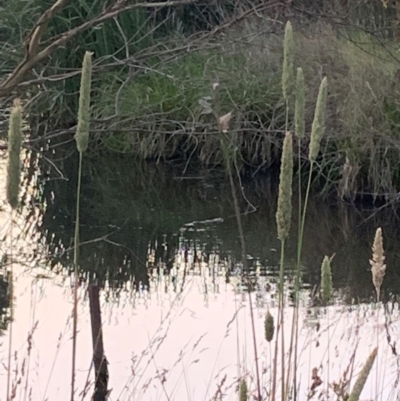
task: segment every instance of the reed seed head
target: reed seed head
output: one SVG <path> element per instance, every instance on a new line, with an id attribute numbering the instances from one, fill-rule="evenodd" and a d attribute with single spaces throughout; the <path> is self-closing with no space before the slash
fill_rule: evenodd
<path id="1" fill-rule="evenodd" d="M 314 117 L 311 134 L 309 154 L 309 160 L 313 162 L 316 158 L 318 154 L 322 137 L 325 131 L 325 116 L 326 112 L 327 92 L 327 83 L 328 85 L 327 77 L 324 77 L 320 85 L 319 90 Z"/>
<path id="2" fill-rule="evenodd" d="M 300 139 L 304 138 L 305 132 L 305 88 L 304 77 L 303 73 L 302 68 L 298 68 L 296 78 L 296 88 L 295 111 L 295 130 L 296 136 Z"/>
<path id="3" fill-rule="evenodd" d="M 362 391 L 366 382 L 375 360 L 377 355 L 378 348 L 376 347 L 371 353 L 368 358 L 363 367 L 355 383 L 350 395 L 348 399 L 348 401 L 358 401 Z"/>
<path id="4" fill-rule="evenodd" d="M 265 338 L 267 342 L 271 342 L 273 338 L 275 329 L 274 323 L 274 319 L 272 315 L 269 310 L 268 310 L 265 317 L 264 324 L 265 334 Z"/>
<path id="5" fill-rule="evenodd" d="M 86 52 L 84 56 L 82 70 L 79 101 L 78 120 L 77 129 L 75 137 L 77 143 L 77 147 L 79 152 L 83 152 L 87 150 L 89 139 L 90 109 L 91 76 L 92 76 L 92 52 Z"/>
<path id="6" fill-rule="evenodd" d="M 372 275 L 372 279 L 376 292 L 377 298 L 378 303 L 380 299 L 380 290 L 382 285 L 386 270 L 386 264 L 384 263 L 385 259 L 383 245 L 382 229 L 379 227 L 376 232 L 372 248 L 372 258 L 370 261 Z"/>
<path id="7" fill-rule="evenodd" d="M 286 132 L 283 147 L 281 166 L 280 173 L 280 177 L 277 212 L 276 215 L 278 237 L 282 242 L 288 235 L 290 230 L 292 207 L 292 188 L 293 166 L 293 152 L 292 135 L 290 132 Z"/>
<path id="8" fill-rule="evenodd" d="M 327 256 L 325 256 L 322 263 L 321 268 L 321 288 L 322 298 L 324 302 L 329 302 L 330 299 L 332 294 L 332 280 L 331 269 L 330 258 Z"/>
<path id="9" fill-rule="evenodd" d="M 248 390 L 246 381 L 243 377 L 243 379 L 241 379 L 239 389 L 239 400 L 242 401 L 247 401 L 248 399 Z"/>
<path id="10" fill-rule="evenodd" d="M 17 209 L 19 202 L 20 178 L 20 154 L 22 142 L 22 107 L 19 99 L 16 99 L 10 115 L 8 134 L 8 154 L 7 177 L 6 194 L 8 203 L 9 203 L 12 209 Z"/>
<path id="11" fill-rule="evenodd" d="M 288 21 L 285 26 L 284 45 L 284 55 L 282 77 L 282 88 L 284 97 L 287 103 L 292 96 L 294 91 L 294 52 L 293 33 L 292 26 L 290 21 Z"/>

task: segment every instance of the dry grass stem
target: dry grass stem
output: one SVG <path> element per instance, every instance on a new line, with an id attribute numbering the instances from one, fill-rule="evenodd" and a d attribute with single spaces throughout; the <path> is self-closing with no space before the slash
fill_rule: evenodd
<path id="1" fill-rule="evenodd" d="M 283 147 L 280 175 L 278 202 L 276 217 L 277 225 L 278 237 L 282 242 L 288 235 L 290 230 L 292 207 L 292 188 L 293 166 L 293 146 L 292 135 L 290 132 L 286 132 Z"/>
<path id="2" fill-rule="evenodd" d="M 351 393 L 348 399 L 348 401 L 358 401 L 362 391 L 366 382 L 375 360 L 377 355 L 378 348 L 376 347 L 371 353 L 368 358 L 363 367 L 355 383 Z"/>
<path id="3" fill-rule="evenodd" d="M 92 65 L 92 52 L 86 52 L 83 61 L 81 81 L 79 102 L 78 119 L 77 129 L 75 137 L 77 143 L 77 147 L 79 152 L 85 152 L 88 146 L 89 136 L 90 112 L 90 97 L 91 87 Z"/>
<path id="4" fill-rule="evenodd" d="M 10 117 L 8 133 L 8 154 L 7 177 L 6 194 L 8 203 L 9 203 L 12 209 L 17 209 L 19 202 L 20 178 L 20 154 L 22 142 L 22 107 L 19 99 L 16 99 L 13 106 Z"/>
<path id="5" fill-rule="evenodd" d="M 372 258 L 370 261 L 372 275 L 372 279 L 376 292 L 377 298 L 378 303 L 380 299 L 380 290 L 382 285 L 386 270 L 386 264 L 384 263 L 385 259 L 383 245 L 382 229 L 378 228 L 375 235 L 374 242 L 372 248 Z"/>
<path id="6" fill-rule="evenodd" d="M 327 76 L 322 81 L 319 88 L 319 92 L 317 100 L 313 123 L 312 124 L 312 128 L 310 142 L 309 157 L 310 161 L 314 162 L 319 152 L 320 144 L 321 140 L 325 131 L 325 116 L 326 112 L 327 92 Z"/>

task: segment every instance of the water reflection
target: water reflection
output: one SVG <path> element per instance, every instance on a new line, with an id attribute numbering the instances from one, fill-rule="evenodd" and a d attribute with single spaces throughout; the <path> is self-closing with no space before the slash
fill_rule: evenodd
<path id="1" fill-rule="evenodd" d="M 229 184 L 221 169 L 192 171 L 186 163 L 139 163 L 130 155 L 88 156 L 84 163 L 83 195 L 81 210 L 81 259 L 82 281 L 95 281 L 115 292 L 125 288 L 148 291 L 162 285 L 166 291 L 181 292 L 188 275 L 204 275 L 204 294 L 218 292 L 220 280 L 234 283 L 238 291 L 243 290 L 269 291 L 274 288 L 278 269 L 280 244 L 276 236 L 275 214 L 277 175 L 246 177 L 237 182 L 240 194 L 242 216 L 251 273 L 247 280 L 241 265 L 240 245 Z M 369 268 L 370 247 L 377 227 L 382 225 L 389 269 L 384 287 L 384 297 L 397 295 L 399 291 L 397 267 L 399 225 L 394 223 L 392 211 L 386 209 L 380 213 L 339 203 L 324 203 L 314 198 L 309 206 L 305 231 L 303 258 L 303 286 L 312 293 L 319 286 L 319 269 L 324 255 L 335 255 L 333 265 L 333 278 L 337 297 L 348 303 L 374 299 Z M 38 242 L 46 245 L 47 263 L 57 271 L 61 268 L 72 272 L 72 252 L 74 228 L 77 155 L 70 147 L 62 146 L 41 154 L 32 154 L 29 160 L 32 174 L 27 179 L 35 182 L 32 198 L 25 197 L 25 209 L 41 210 L 35 229 Z M 297 210 L 293 210 L 292 231 L 287 249 L 287 284 L 289 291 L 292 285 L 297 243 Z"/>
<path id="2" fill-rule="evenodd" d="M 271 373 L 271 349 L 264 341 L 264 318 L 267 308 L 277 317 L 275 293 L 279 254 L 275 223 L 276 185 L 273 178 L 242 178 L 241 207 L 248 252 L 250 272 L 244 272 L 229 185 L 222 173 L 206 171 L 195 174 L 181 165 L 138 164 L 129 157 L 114 157 L 98 160 L 86 158 L 81 227 L 82 282 L 97 281 L 103 288 L 101 295 L 106 355 L 110 363 L 110 383 L 115 400 L 160 399 L 160 388 L 166 388 L 172 399 L 204 399 L 217 389 L 222 389 L 227 399 L 237 399 L 235 388 L 239 377 L 248 377 L 254 389 L 254 356 L 252 352 L 248 288 L 257 307 L 255 321 L 263 383 L 269 388 Z M 380 344 L 379 372 L 386 372 L 381 382 L 384 389 L 398 380 L 398 357 L 391 349 L 398 335 L 398 302 L 388 302 L 385 314 L 372 304 L 363 304 L 356 307 L 341 304 L 373 300 L 374 295 L 369 268 L 370 247 L 377 226 L 383 226 L 388 267 L 383 289 L 385 300 L 396 297 L 398 290 L 396 270 L 398 227 L 388 216 L 339 204 L 322 203 L 315 199 L 310 204 L 304 242 L 302 307 L 300 311 L 300 348 L 301 395 L 307 392 L 312 368 L 319 367 L 325 391 L 331 382 L 346 373 L 349 361 L 360 367 L 373 345 Z M 70 381 L 65 379 L 71 363 L 71 282 L 76 172 L 76 154 L 61 146 L 53 153 L 27 155 L 26 163 L 32 172 L 24 181 L 23 208 L 18 220 L 17 251 L 19 265 L 15 265 L 15 296 L 16 302 L 13 350 L 17 350 L 13 366 L 17 383 L 25 383 L 18 392 L 31 391 L 33 399 L 61 399 L 60 394 L 69 394 Z M 77 388 L 86 390 L 92 356 L 86 284 L 79 289 L 79 326 Z M 336 295 L 336 303 L 328 308 L 314 308 L 322 257 L 334 254 L 333 273 Z M 288 248 L 286 286 L 289 301 L 296 255 L 297 210 L 293 211 L 294 222 Z M 293 309 L 286 308 L 284 335 L 289 335 Z M 7 347 L 0 347 L 0 363 L 6 364 Z M 21 381 L 25 367 L 32 374 Z M 168 380 L 160 385 L 160 371 Z M 0 294 L 10 292 L 0 284 Z M 4 374 L 0 379 L 0 387 L 4 387 Z M 5 309 L 4 319 L 11 313 Z M 29 338 L 35 339 L 33 349 Z"/>

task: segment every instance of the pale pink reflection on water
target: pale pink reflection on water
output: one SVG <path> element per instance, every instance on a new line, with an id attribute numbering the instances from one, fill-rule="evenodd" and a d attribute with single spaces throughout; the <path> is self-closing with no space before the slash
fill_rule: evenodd
<path id="1" fill-rule="evenodd" d="M 199 275 L 188 275 L 182 294 L 172 292 L 168 277 L 154 277 L 151 290 L 135 294 L 131 291 L 122 292 L 118 298 L 105 301 L 105 292 L 102 293 L 102 306 L 105 350 L 109 363 L 111 400 L 212 400 L 220 388 L 224 400 L 237 400 L 237 377 L 246 377 L 252 394 L 255 396 L 255 362 L 248 294 L 237 293 L 240 283 L 226 283 L 222 270 L 216 278 L 220 293 L 209 292 L 206 296 L 204 289 L 211 286 L 211 265 L 197 264 Z M 335 305 L 327 309 L 302 307 L 300 316 L 298 376 L 300 401 L 308 398 L 313 368 L 317 368 L 318 374 L 322 381 L 313 399 L 328 390 L 328 383 L 338 382 L 346 370 L 353 373 L 353 381 L 370 352 L 379 344 L 379 353 L 362 395 L 363 400 L 382 400 L 397 399 L 398 359 L 388 344 L 387 337 L 389 332 L 392 346 L 399 336 L 398 307 L 392 310 L 386 332 L 384 311 L 370 305 L 353 306 Z M 17 387 L 15 399 L 50 400 L 70 400 L 72 344 L 71 338 L 72 284 L 68 276 L 50 274 L 44 265 L 35 269 L 16 265 L 15 270 L 15 297 L 12 350 L 13 354 L 13 382 L 21 380 Z M 92 387 L 86 394 L 82 394 L 88 380 L 93 381 L 91 366 L 91 338 L 88 300 L 84 288 L 80 290 L 77 363 L 77 400 L 91 398 Z M 253 295 L 255 328 L 263 395 L 266 400 L 270 386 L 273 345 L 265 342 L 264 335 L 264 317 L 268 307 L 277 320 L 277 311 L 274 301 L 268 293 L 260 293 L 258 299 Z M 0 400 L 5 400 L 8 335 L 7 331 L 0 340 Z M 290 342 L 292 308 L 287 308 L 285 315 L 286 325 L 284 329 L 286 348 Z M 175 264 L 177 278 L 187 266 L 178 257 Z M 9 214 L 2 211 L 1 222 L 4 234 L 9 220 Z M 31 338 L 32 348 L 28 362 L 28 336 L 37 322 Z M 25 253 L 42 246 L 36 244 L 24 244 Z M 4 163 L 1 167 L 4 177 Z M 335 399 L 330 389 L 331 399 Z M 171 289 L 165 293 L 166 286 Z"/>

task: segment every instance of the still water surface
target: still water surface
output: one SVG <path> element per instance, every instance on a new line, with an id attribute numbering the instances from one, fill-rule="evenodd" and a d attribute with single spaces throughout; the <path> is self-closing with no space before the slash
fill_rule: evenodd
<path id="1" fill-rule="evenodd" d="M 276 181 L 273 177 L 245 178 L 238 184 L 250 271 L 248 280 L 244 278 L 238 234 L 229 183 L 221 172 L 200 171 L 192 172 L 184 165 L 172 167 L 149 164 L 139 166 L 134 160 L 123 157 L 95 164 L 90 158 L 85 165 L 81 225 L 81 284 L 79 292 L 79 324 L 77 368 L 77 399 L 90 399 L 92 389 L 86 385 L 92 381 L 90 320 L 86 284 L 95 281 L 103 288 L 101 294 L 105 351 L 109 363 L 111 400 L 192 400 L 237 399 L 237 377 L 247 377 L 252 393 L 255 389 L 255 367 L 249 309 L 249 289 L 254 306 L 257 344 L 264 397 L 269 395 L 273 347 L 264 340 L 264 316 L 268 309 L 276 317 L 276 290 L 280 244 L 277 238 L 275 221 Z M 392 210 L 381 211 L 313 199 L 309 208 L 304 243 L 299 372 L 299 398 L 309 399 L 312 368 L 317 368 L 323 382 L 313 399 L 333 393 L 329 386 L 341 379 L 346 371 L 354 377 L 373 348 L 379 343 L 379 356 L 365 390 L 365 399 L 397 399 L 398 359 L 394 346 L 399 334 L 397 298 L 399 293 L 399 226 Z M 22 201 L 23 207 L 11 236 L 9 213 L 5 205 L 1 214 L 4 271 L 9 270 L 11 237 L 17 262 L 14 266 L 13 374 L 16 399 L 51 400 L 69 399 L 71 362 L 72 265 L 76 171 L 76 154 L 65 152 L 48 158 L 31 155 L 26 158 Z M 369 267 L 370 247 L 378 226 L 383 228 L 388 267 L 383 290 L 384 308 L 376 305 Z M 6 295 L 8 278 L 5 274 L 0 283 L 1 320 L 3 335 L 0 339 L 0 400 L 5 399 L 10 310 Z M 333 256 L 333 276 L 335 299 L 329 308 L 318 307 L 319 270 L 324 255 Z M 287 304 L 291 304 L 296 254 L 297 210 L 293 211 L 292 231 L 287 252 L 286 284 Z M 292 308 L 286 308 L 286 321 L 291 322 Z M 284 331 L 289 344 L 290 323 Z M 4 155 L 0 171 L 4 178 Z"/>

